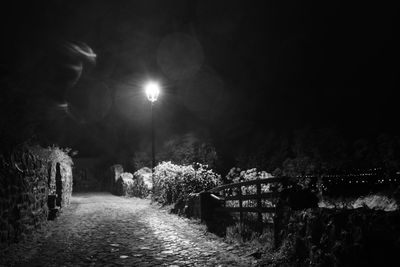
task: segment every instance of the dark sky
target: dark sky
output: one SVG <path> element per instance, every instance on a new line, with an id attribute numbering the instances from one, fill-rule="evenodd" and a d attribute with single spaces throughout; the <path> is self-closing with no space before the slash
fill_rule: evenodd
<path id="1" fill-rule="evenodd" d="M 284 132 L 303 127 L 334 127 L 352 137 L 383 132 L 397 133 L 397 98 L 399 66 L 398 9 L 386 3 L 323 1 L 316 3 L 300 1 L 117 1 L 76 1 L 58 0 L 54 1 L 21 1 L 2 7 L 2 52 L 1 69 L 3 76 L 20 82 L 25 90 L 30 90 L 38 105 L 33 105 L 33 110 L 46 105 L 44 134 L 49 141 L 76 148 L 84 154 L 117 153 L 130 146 L 134 150 L 148 140 L 150 111 L 142 86 L 146 79 L 157 79 L 163 87 L 156 109 L 157 137 L 162 140 L 174 134 L 194 131 L 230 145 L 244 137 L 249 138 L 256 132 L 280 131 Z M 95 65 L 81 55 L 71 52 L 71 47 L 91 48 L 97 56 Z M 56 104 L 68 101 L 71 109 L 67 115 Z"/>

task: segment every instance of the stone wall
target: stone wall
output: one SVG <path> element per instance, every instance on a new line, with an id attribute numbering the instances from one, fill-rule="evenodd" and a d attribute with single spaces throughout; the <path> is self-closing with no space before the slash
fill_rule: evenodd
<path id="1" fill-rule="evenodd" d="M 44 148 L 38 147 L 33 147 L 32 150 L 42 158 L 42 160 L 47 162 L 48 170 L 48 179 L 49 195 L 57 195 L 59 201 L 58 206 L 62 207 L 69 204 L 72 193 L 73 187 L 73 176 L 72 171 L 73 161 L 66 152 L 61 149 L 57 147 Z"/>
<path id="2" fill-rule="evenodd" d="M 48 192 L 49 192 L 47 181 L 48 181 L 48 173 L 47 164 L 39 159 L 34 157 L 27 151 L 23 151 L 12 160 L 8 160 L 7 156 L 3 158 L 1 166 L 0 189 L 0 243 L 6 243 L 15 242 L 19 240 L 26 234 L 28 234 L 34 230 L 41 227 L 42 224 L 46 222 L 48 214 L 47 201 Z M 22 163 L 22 158 L 15 159 L 22 155 L 30 162 Z M 20 162 L 15 164 L 15 160 Z"/>
<path id="3" fill-rule="evenodd" d="M 70 164 L 62 163 L 60 165 L 61 172 L 62 186 L 62 198 L 61 207 L 66 206 L 70 204 L 70 199 L 72 194 L 73 186 L 73 182 L 72 167 Z"/>
<path id="4" fill-rule="evenodd" d="M 72 190 L 72 174 L 71 169 L 72 161 L 67 154 L 58 148 L 47 148 L 22 146 L 17 148 L 10 154 L 4 155 L 0 155 L 0 243 L 5 243 L 16 242 L 40 227 L 46 222 L 49 214 L 48 201 L 48 195 L 56 193 L 55 168 L 56 163 L 61 161 L 60 168 L 61 181 L 63 186 L 61 204 L 68 205 Z"/>

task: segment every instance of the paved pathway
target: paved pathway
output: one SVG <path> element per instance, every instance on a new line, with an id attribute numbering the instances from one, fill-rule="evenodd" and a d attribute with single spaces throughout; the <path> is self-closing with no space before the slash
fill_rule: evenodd
<path id="1" fill-rule="evenodd" d="M 118 197 L 105 193 L 75 194 L 70 206 L 64 210 L 61 216 L 51 223 L 49 232 L 42 233 L 35 242 L 26 242 L 12 246 L 8 252 L 9 261 L 6 265 L 13 266 L 153 266 L 251 266 L 255 263 L 252 258 L 244 257 L 245 252 L 234 246 L 230 246 L 211 234 L 207 234 L 203 226 L 169 213 L 150 204 L 148 200 Z"/>

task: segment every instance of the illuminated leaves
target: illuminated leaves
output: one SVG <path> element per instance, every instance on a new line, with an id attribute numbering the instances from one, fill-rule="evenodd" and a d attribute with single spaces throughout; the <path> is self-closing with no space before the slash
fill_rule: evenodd
<path id="1" fill-rule="evenodd" d="M 221 183 L 221 177 L 212 170 L 207 168 L 209 166 L 197 163 L 190 165 L 177 165 L 170 162 L 163 162 L 157 166 L 156 166 L 154 174 L 154 196 L 162 203 L 168 204 L 176 202 L 179 198 L 184 197 L 190 194 L 213 188 Z"/>

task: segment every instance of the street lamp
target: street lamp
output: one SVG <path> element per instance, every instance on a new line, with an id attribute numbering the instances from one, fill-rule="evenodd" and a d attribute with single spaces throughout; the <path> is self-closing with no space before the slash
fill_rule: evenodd
<path id="1" fill-rule="evenodd" d="M 153 190 L 154 188 L 154 169 L 156 165 L 155 156 L 155 136 L 154 117 L 153 106 L 155 101 L 157 101 L 160 91 L 160 87 L 158 83 L 153 81 L 150 81 L 145 84 L 144 88 L 148 99 L 151 103 L 151 128 L 152 148 L 152 164 L 151 168 L 152 172 L 152 178 Z"/>
<path id="2" fill-rule="evenodd" d="M 153 81 L 150 81 L 145 84 L 145 90 L 148 100 L 153 104 L 157 99 L 159 95 L 160 91 L 160 87 L 158 83 Z"/>

